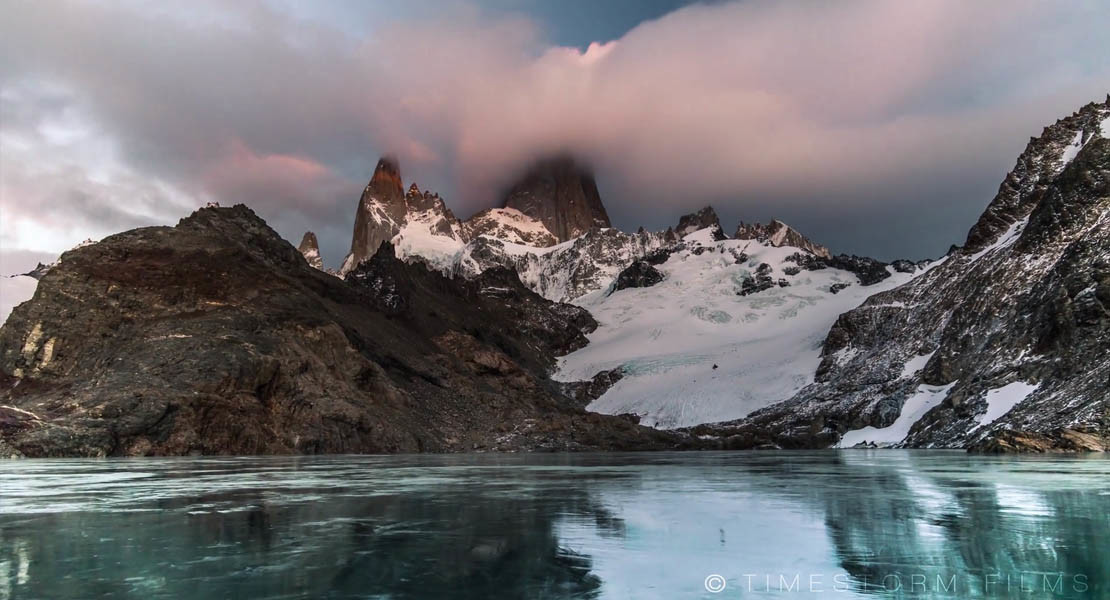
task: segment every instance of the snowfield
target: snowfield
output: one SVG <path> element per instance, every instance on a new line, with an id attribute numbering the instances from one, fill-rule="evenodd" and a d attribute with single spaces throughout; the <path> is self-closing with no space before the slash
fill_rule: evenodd
<path id="1" fill-rule="evenodd" d="M 644 425 L 671 428 L 742 418 L 755 410 L 786 399 L 812 381 L 819 363 L 820 346 L 839 314 L 859 305 L 866 297 L 909 281 L 913 274 L 896 273 L 878 284 L 863 287 L 853 273 L 831 268 L 787 275 L 783 269 L 796 265 L 785 259 L 801 250 L 791 247 L 775 247 L 750 240 L 713 241 L 709 228 L 685 236 L 688 246 L 657 267 L 666 278 L 653 287 L 624 289 L 610 294 L 606 288 L 573 301 L 589 311 L 600 324 L 587 346 L 560 359 L 556 379 L 566 381 L 591 379 L 598 372 L 623 366 L 624 377 L 586 408 L 606 414 L 636 413 Z M 744 297 L 737 294 L 744 279 L 754 275 L 761 262 L 770 265 L 773 280 L 786 279 L 789 287 L 776 286 Z M 835 294 L 830 291 L 833 284 L 850 284 Z"/>

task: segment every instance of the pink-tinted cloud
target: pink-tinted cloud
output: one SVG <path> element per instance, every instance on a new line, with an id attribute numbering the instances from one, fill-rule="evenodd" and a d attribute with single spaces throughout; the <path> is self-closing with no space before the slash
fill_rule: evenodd
<path id="1" fill-rule="evenodd" d="M 217 161 L 207 166 L 205 173 L 200 179 L 200 188 L 204 194 L 228 203 L 249 199 L 265 198 L 268 207 L 310 214 L 329 205 L 336 192 L 348 189 L 351 183 L 339 176 L 330 168 L 308 157 L 280 154 L 259 155 L 240 141 L 236 141 Z"/>
<path id="2" fill-rule="evenodd" d="M 262 4 L 213 1 L 184 10 L 124 3 L 7 3 L 0 11 L 0 84 L 51 80 L 73 91 L 73 101 L 118 150 L 118 159 L 140 176 L 197 194 L 248 202 L 293 238 L 306 227 L 318 230 L 327 259 L 334 262 L 346 247 L 355 200 L 379 153 L 398 153 L 406 176 L 442 193 L 461 216 L 498 202 L 497 193 L 518 168 L 545 151 L 572 150 L 594 162 L 611 213 L 623 226 L 661 226 L 711 200 L 728 219 L 782 216 L 801 219 L 815 237 L 846 250 L 919 255 L 958 241 L 1024 143 L 1044 124 L 1105 93 L 1110 76 L 1110 9 L 1102 2 L 1056 4 L 1021 0 L 900 2 L 785 2 L 759 1 L 690 6 L 582 50 L 551 45 L 534 21 L 453 3 L 421 21 L 383 21 L 361 38 L 300 20 Z M 22 130 L 23 99 L 8 100 L 3 131 Z"/>

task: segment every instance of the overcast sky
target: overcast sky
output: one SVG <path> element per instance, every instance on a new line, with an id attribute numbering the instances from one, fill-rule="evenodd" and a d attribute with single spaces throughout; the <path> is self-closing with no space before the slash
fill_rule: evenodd
<path id="1" fill-rule="evenodd" d="M 141 225 L 172 224 L 209 200 L 248 204 L 294 244 L 306 228 L 317 232 L 327 264 L 337 265 L 348 248 L 357 199 L 380 153 L 398 154 L 405 179 L 440 192 L 460 218 L 497 203 L 498 192 L 521 166 L 544 152 L 569 149 L 593 163 L 604 200 L 617 227 L 663 228 L 702 205 L 713 203 L 730 234 L 737 222 L 780 218 L 836 251 L 890 258 L 937 256 L 962 239 L 1031 135 L 1110 90 L 1110 2 L 985 1 L 717 2 L 697 4 L 659 0 L 490 0 L 483 2 L 302 2 L 295 0 L 178 2 L 70 2 L 8 0 L 0 4 L 0 272 L 20 271 L 81 241 Z"/>

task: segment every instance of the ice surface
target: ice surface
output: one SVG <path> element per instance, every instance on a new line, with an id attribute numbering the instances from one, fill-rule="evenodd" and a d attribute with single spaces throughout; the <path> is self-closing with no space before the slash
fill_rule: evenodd
<path id="1" fill-rule="evenodd" d="M 438 270 L 449 273 L 464 245 L 458 238 L 437 234 L 428 222 L 411 218 L 392 240 L 395 247 L 398 258 L 404 259 L 416 256 L 424 259 L 429 265 Z"/>
<path id="2" fill-rule="evenodd" d="M 576 598 L 658 600 L 706 598 L 1104 598 L 1100 588 L 1077 594 L 1044 592 L 1030 574 L 1065 572 L 1064 587 L 1077 572 L 1093 584 L 1110 581 L 1110 547 L 1099 533 L 1110 510 L 1110 495 L 1099 492 L 1110 476 L 1110 460 L 1052 455 L 995 457 L 944 451 L 823 451 L 252 457 L 0 460 L 0 597 L 83 600 L 92 596 L 160 600 L 183 598 Z M 925 592 L 894 594 L 876 588 L 889 575 L 908 592 L 912 576 L 925 576 Z M 709 574 L 720 574 L 728 583 L 721 594 L 708 594 L 703 583 Z M 986 574 L 998 574 L 998 595 L 982 594 Z M 1016 592 L 1021 573 L 1027 587 L 1036 582 L 1036 593 Z M 956 588 L 938 592 L 937 582 L 955 577 Z M 1005 594 L 1006 577 L 1012 577 L 1014 594 Z"/>

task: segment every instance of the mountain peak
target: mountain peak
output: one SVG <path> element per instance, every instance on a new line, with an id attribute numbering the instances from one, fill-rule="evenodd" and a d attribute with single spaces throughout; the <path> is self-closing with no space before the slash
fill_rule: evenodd
<path id="1" fill-rule="evenodd" d="M 448 239 L 450 243 L 462 243 L 463 233 L 456 217 L 437 194 L 421 190 L 414 182 L 405 193 L 399 163 L 395 157 L 387 154 L 378 161 L 373 176 L 361 195 L 356 212 L 351 248 L 340 269 L 341 274 L 347 273 L 375 254 L 383 242 L 400 243 L 399 236 L 407 238 L 410 242 L 400 250 L 409 251 L 414 241 L 431 237 Z"/>
<path id="2" fill-rule="evenodd" d="M 400 196 L 403 192 L 403 183 L 398 160 L 394 155 L 386 154 L 381 157 L 378 162 L 367 189 L 373 186 L 380 187 L 383 191 L 387 188 L 393 188 Z"/>
<path id="3" fill-rule="evenodd" d="M 323 264 L 316 235 L 311 231 L 305 232 L 299 245 L 298 249 L 305 258 L 309 265 L 318 269 L 323 269 Z"/>
<path id="4" fill-rule="evenodd" d="M 682 237 L 699 230 L 710 227 L 716 227 L 716 232 L 714 237 L 717 239 L 726 239 L 720 224 L 719 218 L 712 207 L 707 205 L 695 212 L 684 215 L 681 217 L 675 230 L 678 236 Z"/>
<path id="5" fill-rule="evenodd" d="M 1029 215 L 1040 200 L 1042 188 L 1059 175 L 1095 137 L 1110 138 L 1110 124 L 1103 126 L 1104 122 L 1110 123 L 1110 97 L 1103 103 L 1089 103 L 1070 115 L 1044 128 L 1040 136 L 1031 138 L 1024 151 L 1018 158 L 1015 165 L 1000 185 L 996 194 L 967 235 L 963 251 L 973 253 L 997 241 L 1012 226 Z"/>
<path id="6" fill-rule="evenodd" d="M 580 236 L 592 228 L 607 228 L 612 226 L 602 202 L 592 173 L 572 156 L 564 154 L 545 158 L 535 162 L 509 190 L 505 197 L 503 208 L 511 208 L 539 221 L 561 242 Z"/>
<path id="7" fill-rule="evenodd" d="M 389 240 L 400 230 L 397 221 L 403 217 L 407 210 L 399 165 L 396 157 L 386 154 L 379 159 L 372 176 L 361 196 L 357 208 L 350 252 L 343 266 L 344 272 L 370 257 L 382 242 Z"/>
<path id="8" fill-rule="evenodd" d="M 796 230 L 780 220 L 772 219 L 770 223 L 766 224 L 755 223 L 747 224 L 741 221 L 738 226 L 734 238 L 739 239 L 753 239 L 776 247 L 785 246 L 798 247 L 820 257 L 828 258 L 832 255 L 827 248 L 810 240 Z"/>

